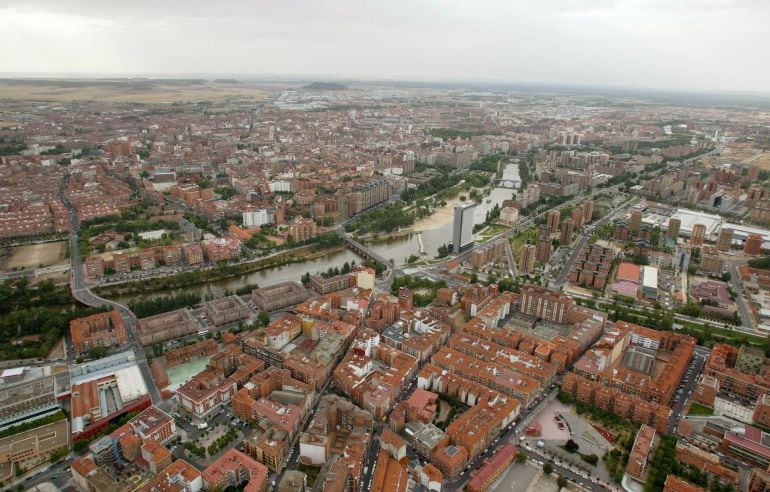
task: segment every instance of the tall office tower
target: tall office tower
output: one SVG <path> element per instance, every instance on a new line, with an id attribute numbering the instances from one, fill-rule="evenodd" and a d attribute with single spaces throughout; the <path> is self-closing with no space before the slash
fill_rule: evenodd
<path id="1" fill-rule="evenodd" d="M 636 233 L 639 229 L 641 225 L 642 217 L 643 216 L 642 211 L 638 210 L 632 210 L 629 223 L 629 232 Z"/>
<path id="2" fill-rule="evenodd" d="M 669 221 L 667 230 L 666 235 L 667 238 L 676 239 L 678 238 L 680 232 L 681 220 L 672 217 Z"/>
<path id="3" fill-rule="evenodd" d="M 744 245 L 744 254 L 748 255 L 757 256 L 761 254 L 762 240 L 762 236 L 759 234 L 749 234 L 746 239 Z"/>
<path id="4" fill-rule="evenodd" d="M 531 275 L 534 270 L 536 255 L 536 246 L 529 244 L 523 244 L 520 250 L 520 253 L 518 267 L 520 275 Z"/>
<path id="5" fill-rule="evenodd" d="M 540 226 L 538 240 L 536 248 L 536 259 L 541 262 L 545 263 L 550 259 L 552 248 L 550 237 L 551 232 L 549 226 Z"/>
<path id="6" fill-rule="evenodd" d="M 691 236 L 691 245 L 695 247 L 702 246 L 705 240 L 706 230 L 706 225 L 698 223 L 693 226 Z"/>
<path id="7" fill-rule="evenodd" d="M 573 233 L 573 222 L 571 218 L 567 218 L 562 222 L 561 229 L 560 240 L 560 244 L 564 246 L 568 246 L 571 242 Z"/>
<path id="8" fill-rule="evenodd" d="M 589 199 L 583 202 L 583 206 L 584 218 L 583 223 L 587 224 L 591 222 L 594 209 L 594 201 Z"/>
<path id="9" fill-rule="evenodd" d="M 731 247 L 733 236 L 733 228 L 721 228 L 717 238 L 716 245 L 717 249 L 724 252 L 729 251 Z"/>
<path id="10" fill-rule="evenodd" d="M 465 248 L 473 243 L 473 224 L 475 204 L 471 202 L 465 202 L 454 207 L 454 217 L 452 241 L 453 252 L 458 253 Z"/>
<path id="11" fill-rule="evenodd" d="M 552 232 L 559 230 L 560 212 L 559 210 L 551 210 L 548 214 L 547 225 Z"/>

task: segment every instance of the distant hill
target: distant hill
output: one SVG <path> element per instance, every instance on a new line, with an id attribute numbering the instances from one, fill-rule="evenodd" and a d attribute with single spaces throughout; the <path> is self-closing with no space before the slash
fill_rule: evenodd
<path id="1" fill-rule="evenodd" d="M 213 81 L 214 83 L 225 84 L 238 84 L 242 83 L 239 80 L 235 79 L 230 79 L 227 78 L 223 79 L 216 79 Z"/>
<path id="2" fill-rule="evenodd" d="M 315 82 L 305 86 L 301 88 L 307 90 L 345 90 L 348 88 L 341 84 L 330 82 Z"/>

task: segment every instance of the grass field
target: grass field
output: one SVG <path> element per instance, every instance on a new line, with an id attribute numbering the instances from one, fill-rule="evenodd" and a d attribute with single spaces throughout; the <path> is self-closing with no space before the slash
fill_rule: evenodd
<path id="1" fill-rule="evenodd" d="M 151 104 L 160 103 L 207 101 L 220 101 L 228 99 L 259 101 L 265 100 L 269 95 L 266 91 L 252 84 L 239 84 L 217 83 L 205 81 L 193 83 L 181 81 L 110 79 L 88 80 L 35 80 L 9 79 L 0 81 L 0 99 L 48 101 L 62 102 L 82 100 Z"/>
<path id="2" fill-rule="evenodd" d="M 10 253 L 2 261 L 2 267 L 5 271 L 14 269 L 46 267 L 57 263 L 63 259 L 66 243 L 65 241 L 54 242 L 28 245 L 11 248 Z"/>
<path id="3" fill-rule="evenodd" d="M 532 227 L 525 230 L 514 236 L 511 242 L 512 251 L 517 255 L 519 250 L 523 244 L 530 240 L 533 244 L 536 242 L 538 231 L 538 227 Z"/>
<path id="4" fill-rule="evenodd" d="M 700 404 L 694 401 L 691 405 L 687 415 L 699 415 L 708 416 L 713 415 L 713 409 Z"/>

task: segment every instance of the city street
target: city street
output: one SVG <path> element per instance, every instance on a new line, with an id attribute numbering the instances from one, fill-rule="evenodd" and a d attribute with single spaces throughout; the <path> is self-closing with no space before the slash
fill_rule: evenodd
<path id="1" fill-rule="evenodd" d="M 136 316 L 123 304 L 96 296 L 86 285 L 80 253 L 78 240 L 79 224 L 75 209 L 62 191 L 60 194 L 60 198 L 68 210 L 71 225 L 70 242 L 71 271 L 70 280 L 70 286 L 73 296 L 83 304 L 94 307 L 105 305 L 109 306 L 119 312 L 123 320 L 130 346 L 136 356 L 138 367 L 154 404 L 161 402 L 162 398 L 149 369 L 144 348 L 139 341 L 136 331 Z"/>

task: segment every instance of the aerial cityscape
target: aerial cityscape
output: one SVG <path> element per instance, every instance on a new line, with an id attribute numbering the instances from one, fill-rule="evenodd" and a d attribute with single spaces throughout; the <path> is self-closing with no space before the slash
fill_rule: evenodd
<path id="1" fill-rule="evenodd" d="M 536 66 L 517 83 L 504 69 L 494 78 L 481 56 L 478 78 L 447 68 L 434 78 L 414 67 L 414 78 L 363 63 L 361 78 L 334 56 L 321 77 L 310 49 L 307 70 L 236 70 L 226 48 L 200 47 L 197 72 L 160 42 L 156 53 L 169 67 L 136 69 L 135 54 L 154 50 L 139 40 L 121 72 L 104 60 L 85 65 L 85 39 L 108 24 L 83 22 L 61 32 L 74 64 L 69 71 L 51 60 L 27 64 L 42 44 L 0 58 L 0 490 L 99 492 L 347 492 L 770 491 L 770 98 L 764 64 L 740 86 L 731 75 L 715 75 L 712 88 L 648 73 L 637 88 L 621 79 L 553 80 Z M 32 32 L 56 18 L 79 19 L 88 2 L 72 2 L 72 12 L 2 7 L 19 33 Z M 285 38 L 284 9 L 270 5 L 265 14 Z M 101 20 L 144 14 L 101 5 Z M 573 15 L 606 15 L 577 3 L 565 2 Z M 313 13 L 332 23 L 309 4 L 295 27 L 308 26 Z M 352 29 L 357 15 L 340 13 L 339 32 Z M 451 63 L 473 65 L 459 46 Z M 359 49 L 384 49 L 376 40 L 364 39 Z M 495 39 L 494 10 L 483 10 Z M 701 69 L 701 54 L 692 54 L 693 75 Z M 386 29 L 395 19 L 375 7 Z M 175 30 L 176 14 L 158 11 Z"/>

